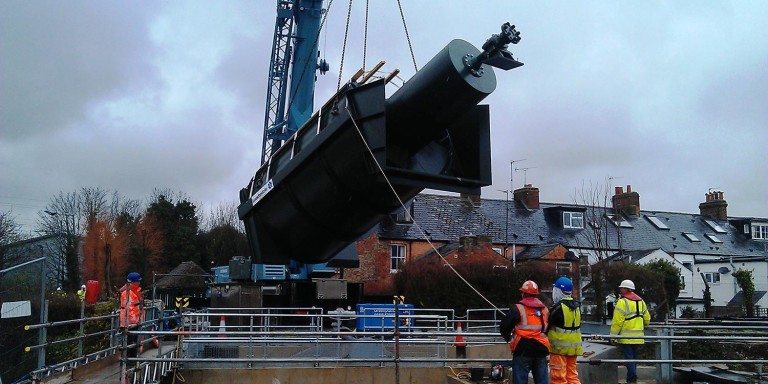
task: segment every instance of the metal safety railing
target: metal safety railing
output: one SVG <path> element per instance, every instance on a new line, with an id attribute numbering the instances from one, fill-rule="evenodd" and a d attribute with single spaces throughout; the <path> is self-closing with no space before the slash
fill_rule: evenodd
<path id="1" fill-rule="evenodd" d="M 113 316 L 31 325 L 28 329 L 66 325 L 80 321 L 112 321 L 113 326 L 110 330 L 28 347 L 33 350 L 57 343 L 73 342 L 81 338 L 109 334 L 113 341 L 107 349 L 35 371 L 32 375 L 37 379 L 85 364 L 116 353 L 121 353 L 122 376 L 128 383 L 155 383 L 170 372 L 177 369 L 220 368 L 379 366 L 384 367 L 417 366 L 445 366 L 456 363 L 487 363 L 511 358 L 506 344 L 497 331 L 502 317 L 497 309 L 472 309 L 463 317 L 457 317 L 452 310 L 430 309 L 414 310 L 400 314 L 361 315 L 347 310 L 325 312 L 318 308 L 218 308 L 182 313 L 176 329 L 152 330 L 147 327 L 163 322 L 162 316 L 147 323 L 143 329 L 126 330 L 126 335 L 135 335 L 143 338 L 142 344 L 147 345 L 156 340 L 160 341 L 156 353 L 152 350 L 137 357 L 127 357 L 123 352 L 131 346 L 115 331 Z M 658 378 L 661 382 L 671 382 L 673 366 L 692 364 L 730 364 L 753 365 L 758 373 L 768 361 L 760 358 L 730 359 L 687 359 L 674 356 L 674 344 L 689 342 L 736 343 L 768 343 L 768 322 L 709 321 L 655 323 L 646 329 L 645 341 L 654 345 L 655 358 L 632 360 L 640 364 L 655 365 Z M 583 333 L 584 341 L 607 345 L 610 338 L 607 325 L 598 325 Z M 578 363 L 591 365 L 622 364 L 630 360 L 603 356 L 579 357 Z M 456 346 L 484 350 L 494 345 L 504 353 L 491 356 L 473 353 L 467 358 L 457 357 Z M 360 324 L 377 327 L 360 329 Z M 467 323 L 463 328 L 457 328 L 459 322 Z M 707 334 L 690 334 L 699 331 Z"/>
<path id="2" fill-rule="evenodd" d="M 37 369 L 31 372 L 30 380 L 37 382 L 54 375 L 72 370 L 82 366 L 114 355 L 120 352 L 124 347 L 121 342 L 126 335 L 120 333 L 118 327 L 118 316 L 116 312 L 108 315 L 84 317 L 81 307 L 81 318 L 27 325 L 23 328 L 28 331 L 36 331 L 41 335 L 39 344 L 25 346 L 24 351 L 30 353 L 38 353 L 41 364 Z M 77 352 L 73 357 L 64 361 L 51 364 L 43 364 L 46 360 L 46 354 L 51 347 L 75 343 L 77 347 Z M 169 317 L 164 316 L 163 312 L 156 308 L 150 306 L 145 314 L 149 319 L 137 325 L 136 329 L 146 330 L 153 329 L 162 329 L 162 325 Z M 79 326 L 75 336 L 52 340 L 48 339 L 49 330 L 61 327 L 71 327 L 75 325 Z M 100 339 L 107 342 L 107 346 L 101 349 L 84 354 L 84 342 L 88 339 Z M 86 332 L 85 324 L 96 324 L 96 328 L 105 328 L 94 332 Z M 154 337 L 142 341 L 142 345 L 147 344 L 158 338 Z M 170 316 L 175 319 L 181 316 Z"/>

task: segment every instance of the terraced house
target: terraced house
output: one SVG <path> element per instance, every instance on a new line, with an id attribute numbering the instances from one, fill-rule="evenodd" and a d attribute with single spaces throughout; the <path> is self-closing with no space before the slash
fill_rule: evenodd
<path id="1" fill-rule="evenodd" d="M 509 200 L 483 199 L 478 196 L 454 196 L 421 194 L 406 204 L 406 209 L 391 216 L 389 220 L 378 225 L 367 238 L 358 242 L 357 246 L 360 257 L 360 268 L 348 271 L 345 277 L 352 281 L 365 283 L 365 294 L 392 294 L 393 277 L 404 263 L 415 261 L 437 248 L 448 260 L 459 254 L 470 254 L 474 257 L 497 257 L 499 265 L 515 265 L 519 263 L 540 262 L 552 271 L 552 276 L 570 275 L 581 289 L 589 284 L 589 268 L 602 260 L 644 263 L 658 259 L 671 261 L 680 269 L 685 288 L 681 290 L 677 306 L 677 316 L 686 306 L 703 311 L 705 286 L 710 285 L 714 315 L 742 313 L 743 295 L 732 274 L 739 269 L 751 270 L 755 287 L 754 299 L 758 314 L 765 316 L 768 301 L 768 218 L 744 217 L 729 217 L 723 192 L 708 192 L 697 213 L 666 212 L 641 209 L 639 193 L 632 191 L 630 187 L 616 187 L 608 205 L 543 203 L 539 201 L 539 190 L 530 184 L 513 192 L 514 198 Z"/>

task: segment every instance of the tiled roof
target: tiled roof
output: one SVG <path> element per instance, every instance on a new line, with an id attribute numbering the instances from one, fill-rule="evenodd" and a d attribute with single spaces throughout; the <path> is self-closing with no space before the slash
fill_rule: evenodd
<path id="1" fill-rule="evenodd" d="M 640 250 L 626 251 L 622 253 L 617 253 L 607 258 L 611 261 L 620 261 L 627 260 L 635 262 L 640 260 L 653 253 L 659 249 Z"/>
<path id="2" fill-rule="evenodd" d="M 530 246 L 523 252 L 517 258 L 526 259 L 537 259 L 541 258 L 545 256 L 554 250 L 559 244 L 545 244 L 541 245 L 534 245 Z"/>
<path id="3" fill-rule="evenodd" d="M 734 296 L 729 302 L 726 306 L 735 306 L 739 307 L 744 305 L 744 291 L 740 291 L 734 295 Z M 753 304 L 757 304 L 767 292 L 765 291 L 754 291 L 753 296 Z"/>
<path id="4" fill-rule="evenodd" d="M 423 238 L 422 231 L 432 240 L 446 242 L 457 240 L 460 236 L 473 235 L 490 235 L 494 244 L 513 244 L 529 246 L 559 243 L 568 248 L 594 248 L 588 239 L 594 238 L 592 225 L 585 223 L 585 229 L 565 229 L 553 219 L 552 212 L 563 210 L 586 211 L 585 216 L 594 212 L 596 217 L 615 214 L 613 209 L 601 207 L 586 207 L 574 204 L 559 204 L 541 203 L 539 209 L 530 210 L 511 201 L 490 199 L 483 199 L 480 205 L 473 205 L 467 199 L 456 196 L 428 194 L 419 194 L 412 201 L 415 224 L 393 224 L 379 225 L 377 232 L 381 239 L 419 240 Z M 718 233 L 704 222 L 711 219 L 697 214 L 651 211 L 643 210 L 638 217 L 622 216 L 631 227 L 618 227 L 608 223 L 605 233 L 609 249 L 619 249 L 619 238 L 623 249 L 633 251 L 660 249 L 670 254 L 722 255 L 743 257 L 748 256 L 768 257 L 765 242 L 749 239 L 727 221 L 713 220 L 727 233 Z M 659 229 L 647 216 L 654 216 L 669 229 Z M 684 233 L 692 234 L 700 241 L 690 241 Z M 706 235 L 715 235 L 720 242 L 711 241 Z M 506 208 L 509 212 L 507 222 Z"/>

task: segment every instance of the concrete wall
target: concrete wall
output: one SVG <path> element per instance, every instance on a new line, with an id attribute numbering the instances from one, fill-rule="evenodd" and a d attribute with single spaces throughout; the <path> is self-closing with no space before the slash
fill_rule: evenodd
<path id="1" fill-rule="evenodd" d="M 209 383 L 214 382 L 261 384 L 278 384 L 311 382 L 317 384 L 330 384 L 347 383 L 364 384 L 387 383 L 395 382 L 396 370 L 392 367 L 337 367 L 305 368 L 286 367 L 282 368 L 237 369 L 183 369 L 179 372 L 187 384 Z M 509 364 L 512 360 L 508 345 L 503 344 L 489 344 L 467 346 L 467 358 L 476 359 L 488 359 L 488 363 L 450 363 L 452 367 L 400 367 L 399 374 L 401 384 L 432 383 L 457 383 L 456 377 L 463 372 L 469 373 L 471 367 L 484 368 L 486 377 L 490 370 L 490 360 Z M 607 363 L 596 365 L 580 363 L 578 367 L 581 381 L 585 383 L 618 383 L 618 365 Z M 584 342 L 584 352 L 593 352 L 589 359 L 601 359 L 620 358 L 618 350 L 614 347 L 600 343 Z M 451 350 L 448 357 L 455 358 L 455 352 Z"/>
<path id="2" fill-rule="evenodd" d="M 388 367 L 341 367 L 337 368 L 275 368 L 253 369 L 194 369 L 182 370 L 181 374 L 187 384 L 207 383 L 256 384 L 276 384 L 299 383 L 330 384 L 349 383 L 362 384 L 391 383 L 395 382 L 395 369 Z M 448 367 L 401 367 L 399 371 L 400 384 L 443 383 L 447 383 L 447 377 L 452 374 Z"/>

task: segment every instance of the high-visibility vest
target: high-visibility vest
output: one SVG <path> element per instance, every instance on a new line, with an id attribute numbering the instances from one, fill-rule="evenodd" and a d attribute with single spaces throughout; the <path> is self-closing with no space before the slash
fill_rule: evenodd
<path id="1" fill-rule="evenodd" d="M 638 300 L 632 300 L 622 296 L 616 303 L 614 310 L 611 328 L 611 335 L 628 336 L 635 336 L 640 337 L 644 336 L 644 327 L 650 323 L 650 315 L 646 304 L 642 299 Z M 631 339 L 621 338 L 616 341 L 621 344 L 643 344 L 645 340 L 641 338 L 635 339 Z"/>
<path id="2" fill-rule="evenodd" d="M 130 288 L 130 283 L 128 286 L 121 294 L 121 298 L 120 303 L 121 303 L 120 314 L 120 327 L 126 327 L 139 323 L 141 315 L 141 303 L 140 298 L 136 292 Z"/>
<path id="3" fill-rule="evenodd" d="M 527 338 L 536 340 L 547 348 L 551 345 L 544 332 L 547 327 L 548 311 L 546 307 L 538 308 L 528 307 L 521 304 L 515 304 L 520 314 L 520 321 L 515 325 L 510 344 L 510 350 L 514 353 L 515 349 L 522 338 Z"/>
<path id="4" fill-rule="evenodd" d="M 577 356 L 582 355 L 582 337 L 580 331 L 580 323 L 581 319 L 579 307 L 573 309 L 564 303 L 565 300 L 574 300 L 571 298 L 563 298 L 559 304 L 560 308 L 563 314 L 563 327 L 551 323 L 547 335 L 550 341 L 550 352 L 554 354 L 569 356 Z"/>

